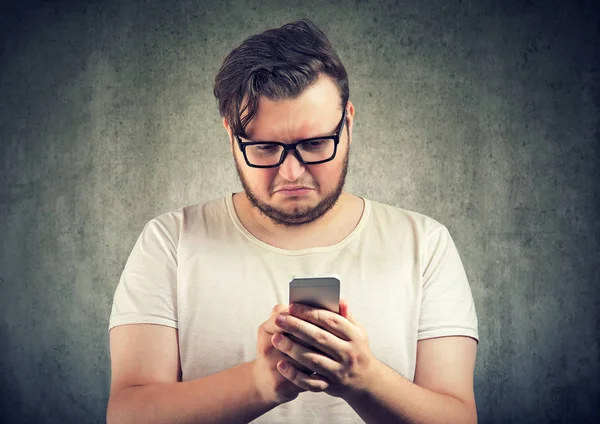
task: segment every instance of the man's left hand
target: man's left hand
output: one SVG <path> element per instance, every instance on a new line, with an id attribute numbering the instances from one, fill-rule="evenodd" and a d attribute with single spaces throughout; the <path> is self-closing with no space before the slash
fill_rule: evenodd
<path id="1" fill-rule="evenodd" d="M 284 331 L 293 335 L 315 348 L 318 352 L 305 347 L 280 333 L 273 335 L 272 342 L 277 349 L 315 372 L 314 376 L 299 370 L 288 362 L 281 361 L 278 365 L 279 371 L 286 379 L 304 389 L 316 392 L 323 391 L 333 396 L 349 399 L 360 395 L 371 383 L 377 360 L 369 349 L 366 331 L 348 311 L 348 304 L 343 299 L 340 303 L 340 314 L 329 311 L 300 304 L 290 304 L 290 314 L 280 314 L 284 321 L 276 320 L 276 324 Z M 285 362 L 286 368 L 281 367 Z"/>

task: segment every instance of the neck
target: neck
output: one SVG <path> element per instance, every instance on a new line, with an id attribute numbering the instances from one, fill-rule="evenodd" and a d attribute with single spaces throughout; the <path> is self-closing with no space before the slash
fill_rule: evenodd
<path id="1" fill-rule="evenodd" d="M 234 194 L 234 203 L 239 219 L 249 232 L 262 241 L 273 246 L 292 250 L 336 244 L 344 238 L 354 229 L 362 214 L 362 207 L 358 210 L 355 200 L 359 200 L 362 206 L 362 201 L 344 191 L 334 206 L 317 220 L 310 223 L 293 226 L 276 225 L 271 219 L 265 216 L 251 204 L 244 192 Z"/>

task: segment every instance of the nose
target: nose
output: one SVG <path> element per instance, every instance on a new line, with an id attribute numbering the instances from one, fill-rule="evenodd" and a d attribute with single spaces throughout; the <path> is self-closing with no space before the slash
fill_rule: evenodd
<path id="1" fill-rule="evenodd" d="M 301 163 L 295 155 L 293 151 L 289 151 L 285 158 L 283 163 L 279 167 L 279 175 L 287 181 L 295 181 L 303 174 L 305 170 L 305 166 Z"/>

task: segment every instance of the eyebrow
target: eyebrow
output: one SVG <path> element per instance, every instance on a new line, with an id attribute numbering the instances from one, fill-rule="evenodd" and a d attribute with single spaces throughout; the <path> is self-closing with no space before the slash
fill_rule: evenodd
<path id="1" fill-rule="evenodd" d="M 306 140 L 323 137 L 330 137 L 338 135 L 337 132 L 341 125 L 342 119 L 341 119 L 336 125 L 332 132 L 325 134 L 318 135 L 301 139 L 296 140 L 287 142 L 288 143 L 297 143 Z M 258 140 L 247 138 L 237 135 L 240 139 L 245 140 L 249 142 L 265 142 L 263 143 L 271 142 L 282 143 L 286 144 L 286 142 L 275 140 Z M 344 112 L 342 112 L 342 118 L 344 117 Z"/>

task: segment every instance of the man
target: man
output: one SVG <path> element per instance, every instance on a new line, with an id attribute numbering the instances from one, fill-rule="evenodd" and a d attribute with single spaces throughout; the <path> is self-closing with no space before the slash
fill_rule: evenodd
<path id="1" fill-rule="evenodd" d="M 446 227 L 423 215 L 360 198 L 343 191 L 352 137 L 355 109 L 350 99 L 346 70 L 324 34 L 311 21 L 303 20 L 249 38 L 227 56 L 216 78 L 215 92 L 244 192 L 161 215 L 147 223 L 131 253 L 116 290 L 110 324 L 112 378 L 107 420 L 112 423 L 264 422 L 268 423 L 355 422 L 477 422 L 472 380 L 478 339 L 477 322 L 470 289 L 458 254 Z M 300 305 L 287 305 L 288 283 L 293 277 L 333 274 L 341 276 L 340 314 Z M 284 334 L 293 334 L 315 349 L 296 343 Z"/>

